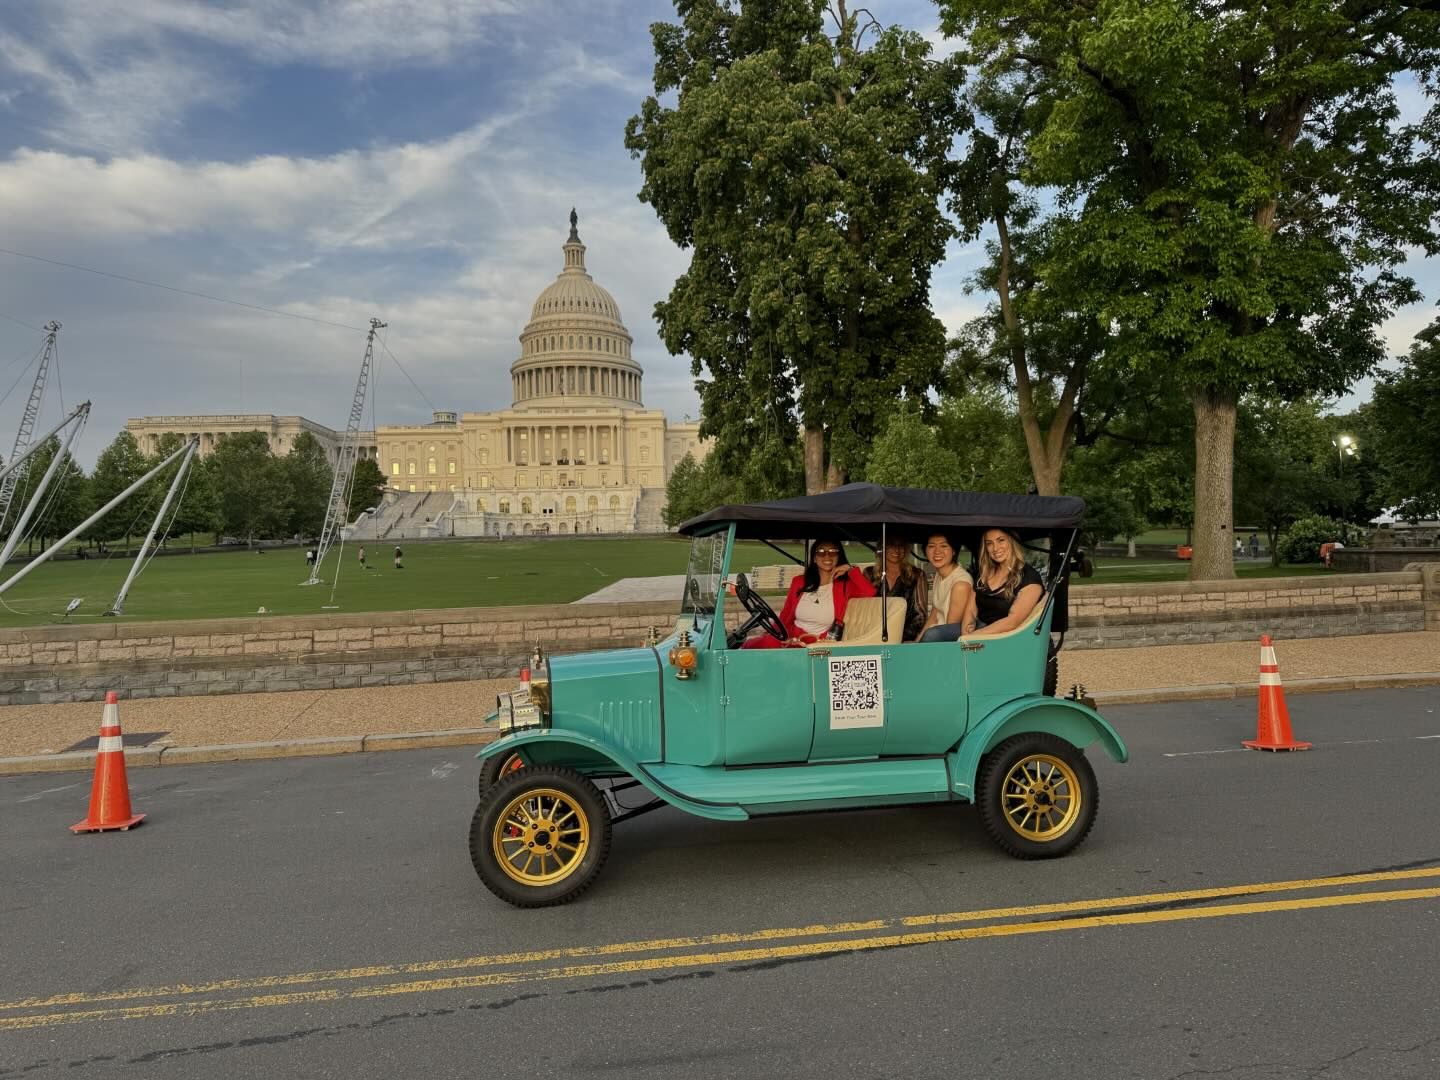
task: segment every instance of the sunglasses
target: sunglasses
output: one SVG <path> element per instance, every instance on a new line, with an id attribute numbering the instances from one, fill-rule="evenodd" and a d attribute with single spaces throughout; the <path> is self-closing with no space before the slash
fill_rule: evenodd
<path id="1" fill-rule="evenodd" d="M 816 549 L 813 554 L 817 557 L 837 557 L 840 553 L 838 549 Z"/>

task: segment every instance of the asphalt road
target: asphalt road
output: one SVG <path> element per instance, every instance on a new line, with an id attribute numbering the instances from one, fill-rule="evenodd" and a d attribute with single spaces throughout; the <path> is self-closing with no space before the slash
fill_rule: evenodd
<path id="1" fill-rule="evenodd" d="M 84 816 L 89 779 L 67 774 L 0 778 L 0 1077 L 441 1077 L 846 1077 L 1287 1078 L 1434 1080 L 1440 1062 L 1440 690 L 1420 689 L 1291 697 L 1297 735 L 1317 743 L 1310 753 L 1273 755 L 1236 750 L 1254 731 L 1254 701 L 1198 702 L 1111 710 L 1134 755 L 1124 767 L 1096 752 L 1101 819 L 1085 846 L 1066 860 L 1023 864 L 994 850 L 965 806 L 803 816 L 740 824 L 707 823 L 667 809 L 620 825 L 606 872 L 577 904 L 522 912 L 491 898 L 471 872 L 465 844 L 477 766 L 459 750 L 132 771 L 132 796 L 149 819 L 133 832 L 72 837 L 66 826 Z"/>

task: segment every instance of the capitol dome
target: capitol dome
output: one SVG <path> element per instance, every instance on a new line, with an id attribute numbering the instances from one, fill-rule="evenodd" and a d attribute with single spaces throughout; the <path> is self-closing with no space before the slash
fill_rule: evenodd
<path id="1" fill-rule="evenodd" d="M 578 234 L 578 217 L 572 208 L 570 234 L 562 248 L 565 263 L 555 282 L 542 291 L 533 304 L 531 318 L 519 336 L 523 355 L 511 366 L 514 407 L 518 409 L 582 405 L 642 407 L 641 391 L 642 369 L 631 357 L 632 338 L 622 321 L 619 308 L 611 294 L 597 283 L 585 269 L 583 244 Z"/>

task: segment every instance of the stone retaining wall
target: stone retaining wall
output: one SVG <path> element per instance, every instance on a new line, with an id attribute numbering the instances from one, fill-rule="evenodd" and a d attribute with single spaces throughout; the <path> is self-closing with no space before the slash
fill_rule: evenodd
<path id="1" fill-rule="evenodd" d="M 1075 586 L 1071 590 L 1071 627 L 1066 648 L 1128 647 L 1167 644 L 1184 644 L 1243 639 L 1267 633 L 1280 638 L 1305 638 L 1440 629 L 1440 564 L 1433 565 L 1436 575 L 1427 599 L 1425 577 L 1419 566 L 1396 573 L 1310 576 L 1194 583 L 1184 581 L 1136 585 Z"/>
<path id="2" fill-rule="evenodd" d="M 158 623 L 105 622 L 0 631 L 0 705 L 101 700 L 108 689 L 130 698 L 340 688 L 507 677 L 517 674 L 537 640 L 552 654 L 638 645 L 651 625 L 668 628 L 676 617 L 674 603 L 630 603 L 486 608 Z M 1440 562 L 1387 574 L 1335 575 L 1191 584 L 1186 582 L 1072 587 L 1068 648 L 1117 647 L 1243 639 L 1265 633 L 1290 638 L 1440 629 Z"/>

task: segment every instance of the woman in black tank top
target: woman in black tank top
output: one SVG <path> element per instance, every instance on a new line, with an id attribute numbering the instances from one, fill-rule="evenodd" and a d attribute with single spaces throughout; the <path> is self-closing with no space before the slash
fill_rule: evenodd
<path id="1" fill-rule="evenodd" d="M 967 630 L 967 634 L 996 634 L 1008 632 L 1022 625 L 1031 614 L 1044 592 L 1043 581 L 1038 572 L 1026 563 L 1018 537 L 1006 529 L 993 528 L 984 532 L 975 587 L 975 627 Z"/>

